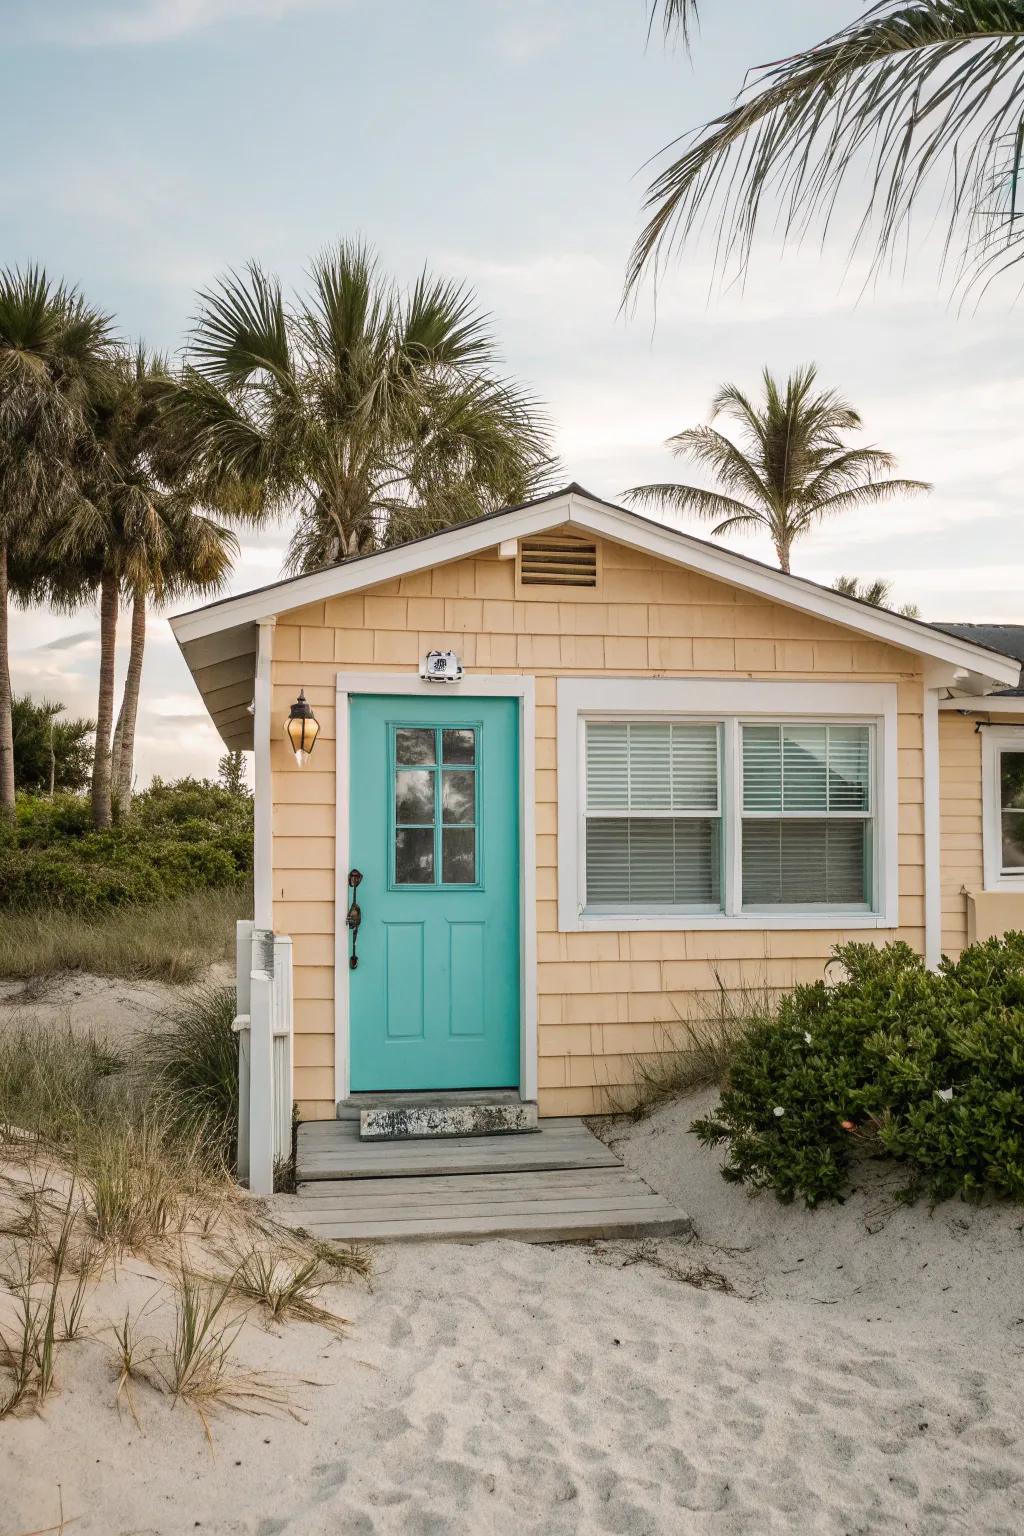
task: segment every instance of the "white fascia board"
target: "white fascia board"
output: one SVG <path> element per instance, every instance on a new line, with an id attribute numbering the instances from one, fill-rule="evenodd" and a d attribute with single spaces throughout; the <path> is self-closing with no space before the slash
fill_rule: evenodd
<path id="1" fill-rule="evenodd" d="M 983 715 L 990 714 L 1024 716 L 1024 695 L 1010 696 L 996 696 L 963 695 L 939 700 L 939 711 L 954 711 L 969 715 Z"/>
<path id="2" fill-rule="evenodd" d="M 864 604 L 772 568 L 756 565 L 724 549 L 719 550 L 674 529 L 638 524 L 630 514 L 572 494 L 568 520 L 599 535 L 646 550 L 658 558 L 694 570 L 835 623 L 912 652 L 948 662 L 1007 686 L 1017 684 L 1021 668 L 1018 662 L 916 622 Z"/>
<path id="3" fill-rule="evenodd" d="M 338 565 L 285 584 L 277 585 L 171 618 L 169 623 L 179 644 L 219 631 L 271 617 L 308 604 L 360 590 L 420 570 L 470 557 L 509 539 L 529 535 L 568 521 L 569 496 L 510 512 L 504 519 L 458 525 L 433 539 L 403 545 L 368 558 Z"/>

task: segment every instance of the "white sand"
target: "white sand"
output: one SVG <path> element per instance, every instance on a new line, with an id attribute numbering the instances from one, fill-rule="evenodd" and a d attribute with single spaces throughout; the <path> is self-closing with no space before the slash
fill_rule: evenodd
<path id="1" fill-rule="evenodd" d="M 627 1130 L 619 1145 L 631 1163 L 692 1213 L 700 1235 L 694 1241 L 542 1248 L 503 1241 L 477 1246 L 426 1244 L 383 1248 L 372 1295 L 357 1286 L 333 1288 L 326 1299 L 355 1322 L 346 1341 L 296 1323 L 270 1333 L 251 1320 L 238 1345 L 240 1362 L 288 1375 L 308 1423 L 221 1413 L 212 1452 L 193 1412 L 142 1386 L 135 1391 L 142 1432 L 114 1404 L 114 1369 L 100 1325 L 152 1298 L 149 1328 L 166 1338 L 172 1314 L 158 1273 L 136 1262 L 101 1283 L 90 1305 L 92 1338 L 67 1347 L 59 1362 L 60 1388 L 40 1415 L 0 1424 L 0 1532 L 17 1536 L 57 1522 L 59 1483 L 73 1536 L 172 1536 L 196 1530 L 234 1536 L 490 1533 L 792 1533 L 1016 1536 L 1024 1526 L 1024 1465 L 1020 1406 L 1024 1341 L 1024 1210 L 948 1207 L 888 1213 L 883 1187 L 817 1215 L 747 1198 L 719 1178 L 716 1159 L 683 1133 L 694 1101 Z M 695 1289 L 661 1266 L 719 1270 L 752 1299 Z"/>
<path id="2" fill-rule="evenodd" d="M 128 1046 L 133 1035 L 157 1020 L 188 988 L 155 981 L 114 979 L 73 972 L 36 982 L 0 981 L 0 1027 L 25 1023 L 68 1025 L 77 1032 L 98 1034 L 116 1046 Z M 233 985 L 234 967 L 225 963 L 211 966 L 202 979 L 204 983 L 220 986 Z"/>

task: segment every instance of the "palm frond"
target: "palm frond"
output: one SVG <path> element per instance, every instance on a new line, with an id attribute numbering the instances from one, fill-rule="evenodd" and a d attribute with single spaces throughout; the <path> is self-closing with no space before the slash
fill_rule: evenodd
<path id="1" fill-rule="evenodd" d="M 765 523 L 765 513 L 729 496 L 700 487 L 667 483 L 651 483 L 634 487 L 623 493 L 624 500 L 637 507 L 656 507 L 662 510 L 692 515 L 708 521 L 715 518 L 761 524 Z"/>
<path id="2" fill-rule="evenodd" d="M 666 42 L 678 33 L 682 37 L 685 45 L 688 46 L 692 27 L 699 23 L 699 11 L 698 0 L 651 0 L 648 24 L 648 38 L 652 34 L 660 11 L 662 29 Z"/>
<path id="3" fill-rule="evenodd" d="M 268 276 L 257 263 L 250 263 L 242 274 L 231 271 L 212 289 L 199 293 L 200 309 L 190 340 L 190 360 L 197 371 L 225 389 L 245 385 L 256 374 L 267 371 L 280 385 L 290 380 L 291 360 L 281 288 L 277 279 Z"/>
<path id="4" fill-rule="evenodd" d="M 836 493 L 818 501 L 806 509 L 807 521 L 867 506 L 881 504 L 906 496 L 929 493 L 932 489 L 931 483 L 908 479 L 891 479 L 882 481 L 872 480 Z"/>
<path id="5" fill-rule="evenodd" d="M 874 268 L 893 255 L 928 187 L 936 187 L 943 199 L 946 256 L 957 253 L 961 275 L 970 276 L 1019 259 L 1024 228 L 1016 199 L 1024 150 L 1024 16 L 1016 0 L 877 0 L 862 17 L 808 50 L 760 68 L 732 107 L 701 129 L 649 186 L 645 205 L 652 213 L 633 248 L 627 268 L 626 293 L 633 292 L 645 273 L 708 225 L 713 231 L 719 268 L 744 270 L 767 209 L 786 237 L 828 228 L 840 192 L 858 169 L 868 166 L 868 189 L 856 239 L 874 238 Z"/>

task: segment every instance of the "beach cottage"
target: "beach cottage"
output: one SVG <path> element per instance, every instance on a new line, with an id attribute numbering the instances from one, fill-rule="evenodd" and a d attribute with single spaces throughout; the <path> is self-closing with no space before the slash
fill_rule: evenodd
<path id="1" fill-rule="evenodd" d="M 255 752 L 255 927 L 291 938 L 294 1003 L 293 1095 L 302 1119 L 331 1117 L 354 1096 L 504 1091 L 548 1117 L 593 1112 L 632 1081 L 636 1057 L 666 1049 L 679 1023 L 722 987 L 784 989 L 819 976 L 837 940 L 903 938 L 934 963 L 972 938 L 1024 924 L 1024 698 L 1019 696 L 1019 631 L 923 623 L 861 602 L 605 502 L 575 486 L 405 544 L 208 605 L 172 620 L 173 631 L 224 743 Z"/>

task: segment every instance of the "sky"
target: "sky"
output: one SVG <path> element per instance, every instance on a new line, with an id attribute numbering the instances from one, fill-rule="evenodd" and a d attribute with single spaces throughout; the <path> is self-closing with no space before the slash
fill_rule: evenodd
<path id="1" fill-rule="evenodd" d="M 423 267 L 473 284 L 493 323 L 507 371 L 546 402 L 565 476 L 614 501 L 626 487 L 652 479 L 693 478 L 663 447 L 669 434 L 706 420 L 713 392 L 726 380 L 754 390 L 765 364 L 779 375 L 809 361 L 862 412 L 867 440 L 896 453 L 901 475 L 934 482 L 932 496 L 835 519 L 798 545 L 793 569 L 822 582 L 844 573 L 891 578 L 896 601 L 916 601 L 926 618 L 1021 621 L 1024 526 L 1018 512 L 1024 384 L 1018 373 L 1014 295 L 999 291 L 975 311 L 959 310 L 939 280 L 927 241 L 906 270 L 865 288 L 865 266 L 844 240 L 787 249 L 765 236 L 744 286 L 715 284 L 710 249 L 694 246 L 663 276 L 656 309 L 648 289 L 631 315 L 620 312 L 624 264 L 639 226 L 647 160 L 671 140 L 726 107 L 749 67 L 816 41 L 856 14 L 856 0 L 740 0 L 707 0 L 691 57 L 647 34 L 644 0 L 137 0 L 0 0 L 5 88 L 0 99 L 0 136 L 19 147 L 0 167 L 1 264 L 41 263 L 114 315 L 121 333 L 174 355 L 184 345 L 198 290 L 253 258 L 300 289 L 310 257 L 341 237 L 362 236 L 403 284 Z M 138 777 L 214 774 L 221 747 L 163 617 L 151 623 L 137 746 Z M 62 700 L 75 714 L 95 714 L 97 617 L 88 609 L 64 618 L 37 609 L 13 617 L 12 667 L 15 690 Z M 243 540 L 231 591 L 262 585 L 279 574 L 288 531 L 283 526 Z M 746 538 L 733 547 L 771 560 L 766 544 Z"/>

